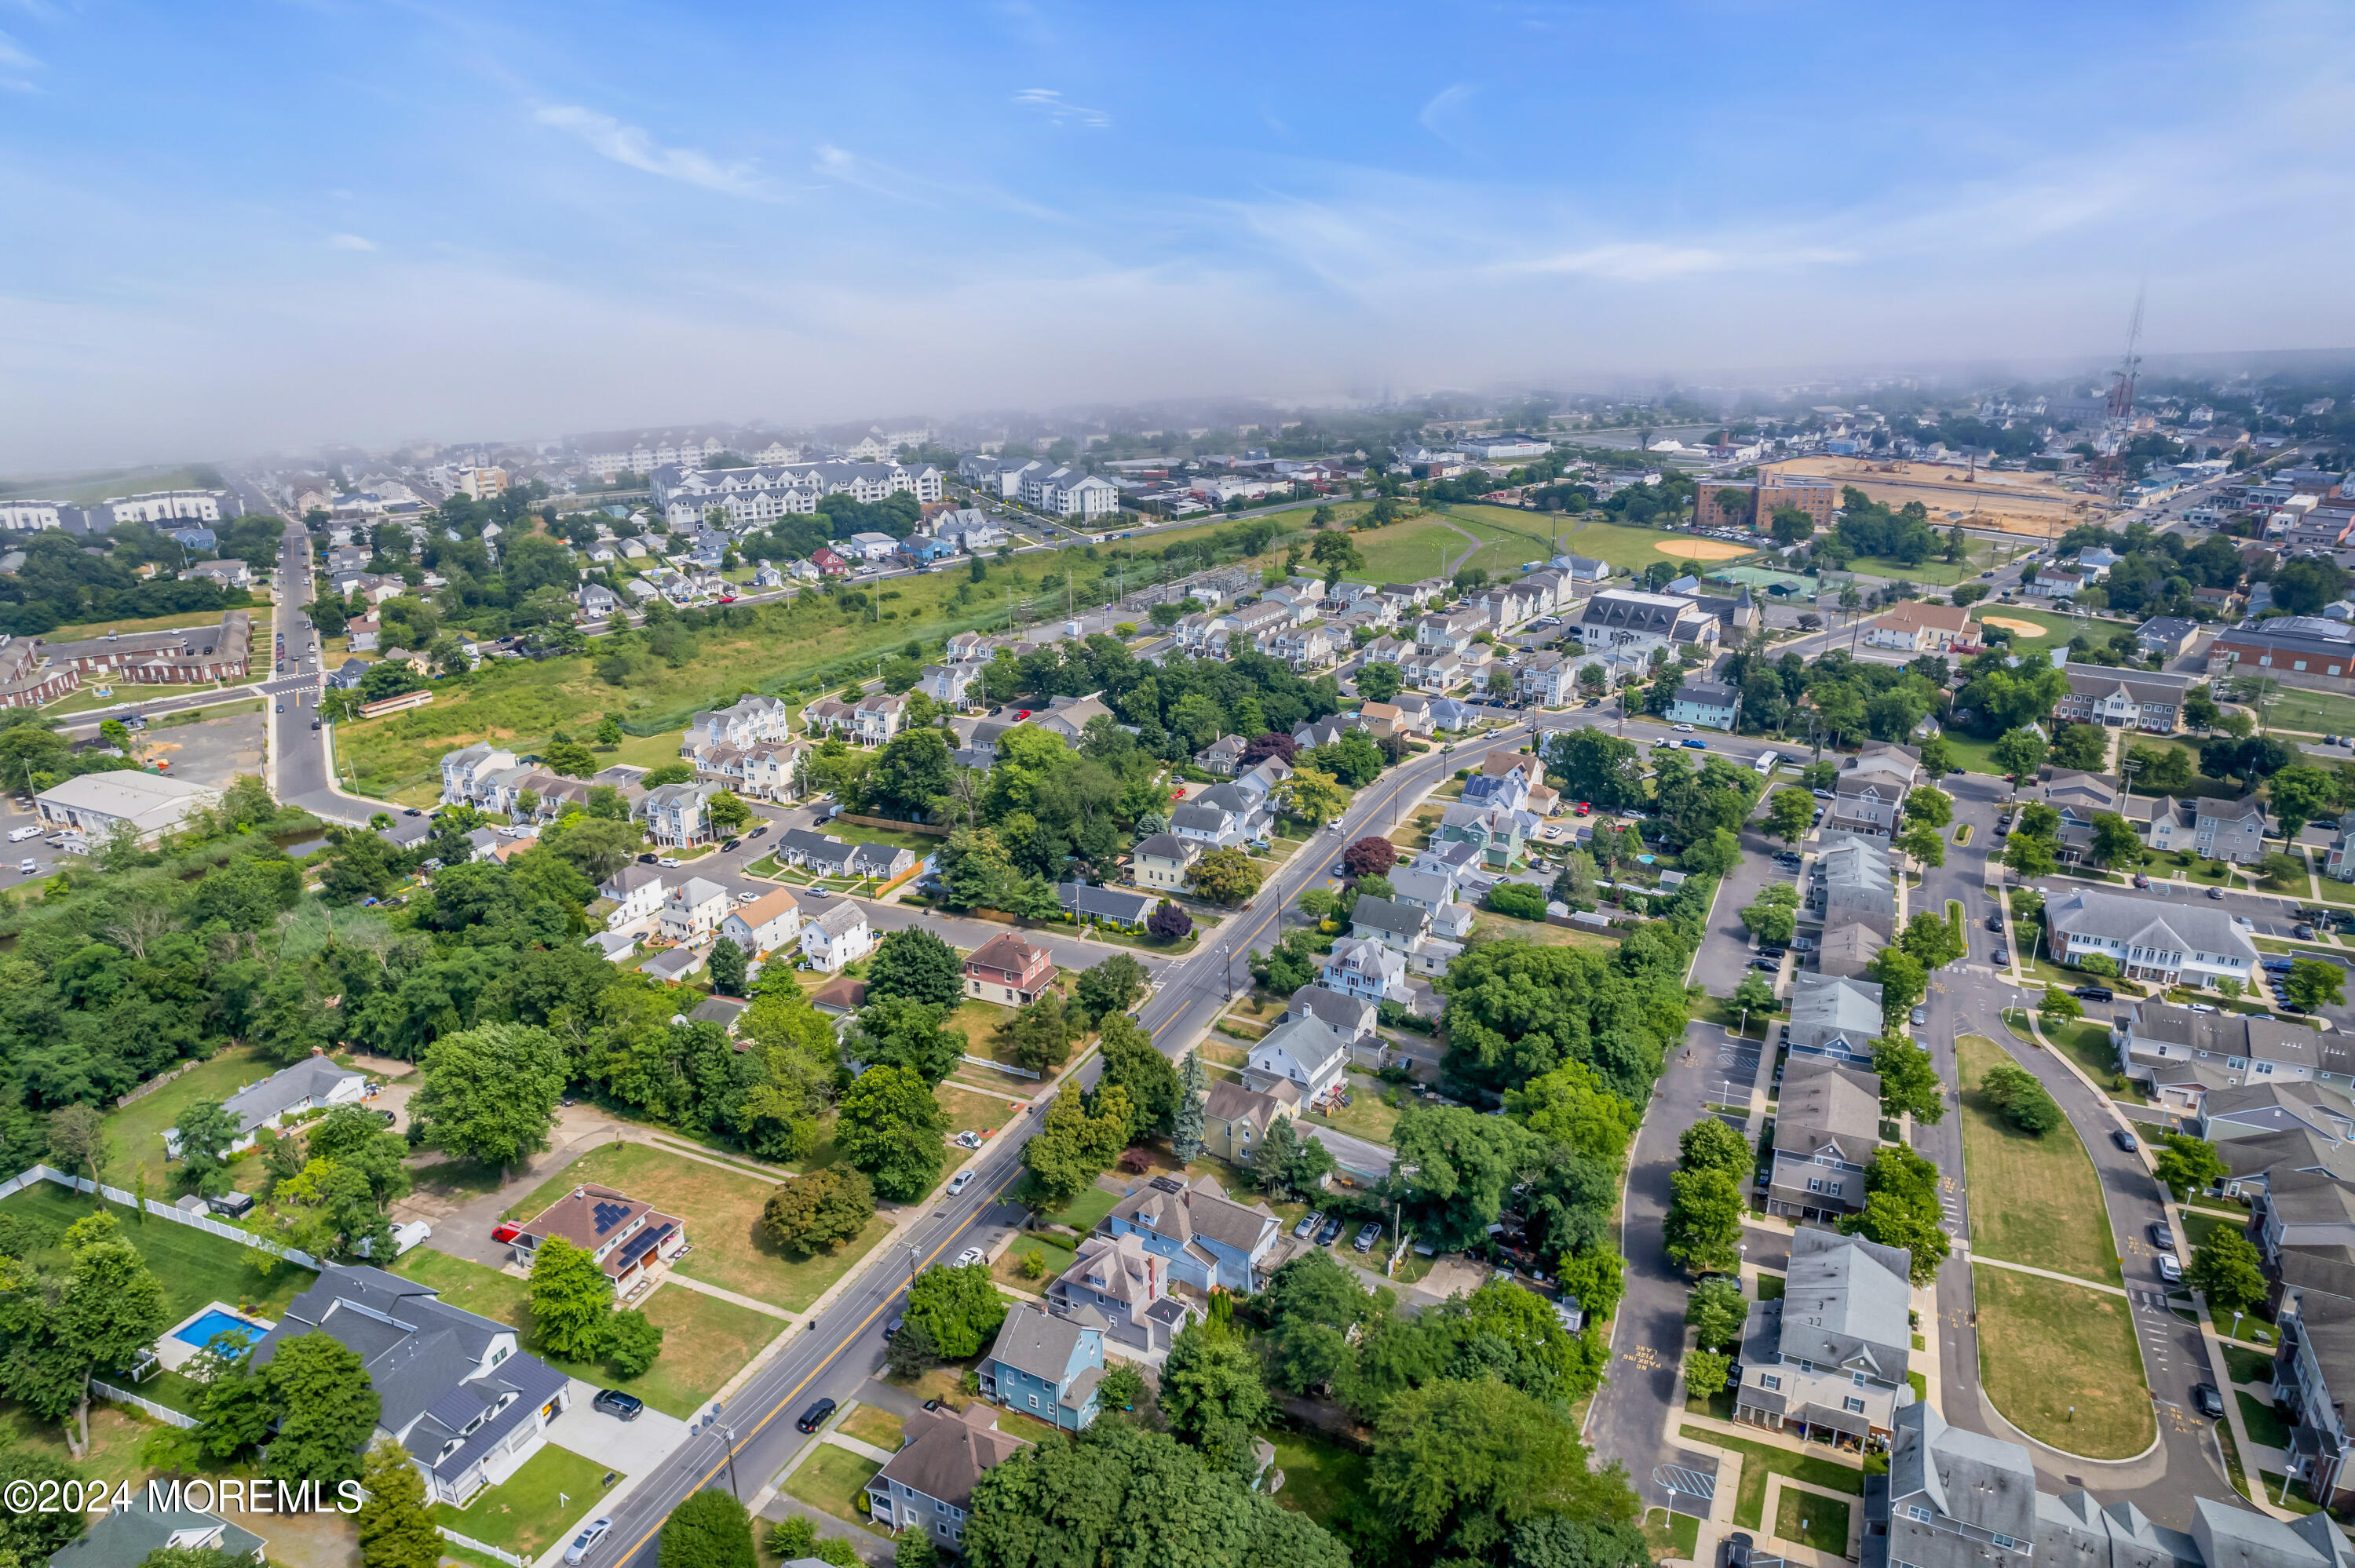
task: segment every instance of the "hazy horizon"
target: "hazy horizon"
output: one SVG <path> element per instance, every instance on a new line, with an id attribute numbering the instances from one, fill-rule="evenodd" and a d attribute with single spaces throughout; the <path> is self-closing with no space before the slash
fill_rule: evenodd
<path id="1" fill-rule="evenodd" d="M 1843 16 L 1742 0 L 1645 7 L 1220 7 L 1111 16 L 1018 0 L 965 10 L 900 6 L 795 16 L 737 5 L 602 13 L 530 5 L 77 8 L 16 0 L 0 9 L 0 175 L 18 240 L 0 267 L 0 471 L 29 472 L 410 440 L 509 439 L 646 425 L 837 422 L 882 409 L 1050 408 L 1211 396 L 1314 404 L 1423 390 L 1802 379 L 1806 366 L 2041 366 L 2090 371 L 2117 355 L 2137 287 L 2147 287 L 2146 352 L 2230 359 L 2355 345 L 2355 301 L 2341 260 L 2355 226 L 2355 132 L 2338 111 L 2355 71 L 2355 12 L 2315 4 L 2106 5 Z"/>

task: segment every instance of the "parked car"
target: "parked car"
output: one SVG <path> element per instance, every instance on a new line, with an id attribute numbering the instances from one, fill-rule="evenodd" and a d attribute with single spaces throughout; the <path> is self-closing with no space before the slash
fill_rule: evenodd
<path id="1" fill-rule="evenodd" d="M 2293 938 L 2303 940 L 2313 940 L 2316 934 L 2315 929 L 2311 925 L 2300 924 L 2293 927 Z"/>
<path id="2" fill-rule="evenodd" d="M 1819 789 L 1811 789 L 1812 798 L 1822 800 L 1832 800 L 1837 798 L 1834 791 Z"/>
<path id="3" fill-rule="evenodd" d="M 1293 1234 L 1297 1238 L 1305 1238 L 1313 1234 L 1323 1221 L 1324 1216 L 1320 1211 L 1310 1211 L 1296 1224 Z"/>
<path id="4" fill-rule="evenodd" d="M 1998 967 L 2008 967 L 2009 963 L 2008 948 L 2002 946 L 1997 946 L 1990 955 L 1992 963 Z"/>
<path id="5" fill-rule="evenodd" d="M 2220 901 L 2224 897 L 2223 890 L 2219 886 L 2211 886 L 2207 891 L 2207 895 L 2209 899 Z"/>
<path id="6" fill-rule="evenodd" d="M 807 1408 L 797 1420 L 796 1426 L 804 1435 L 814 1433 L 837 1410 L 837 1402 L 830 1398 L 821 1398 Z"/>
<path id="7" fill-rule="evenodd" d="M 2106 1002 L 2114 1000 L 2114 991 L 2105 986 L 2089 984 L 2075 988 L 2073 995 L 2081 1000 L 2094 1001 Z"/>
<path id="8" fill-rule="evenodd" d="M 1316 1245 L 1321 1247 L 1329 1246 L 1338 1238 L 1344 1228 L 1344 1221 L 1337 1215 L 1327 1220 L 1315 1237 Z"/>
<path id="9" fill-rule="evenodd" d="M 2204 1382 L 2194 1384 L 2190 1392 L 2192 1402 L 2200 1414 L 2211 1419 L 2223 1419 L 2225 1408 L 2219 1391 L 2215 1385 Z"/>
<path id="10" fill-rule="evenodd" d="M 2004 930 L 2004 920 L 2000 911 L 1990 911 L 1985 921 L 1986 929 L 1999 934 Z"/>
<path id="11" fill-rule="evenodd" d="M 520 1225 L 511 1221 L 497 1225 L 491 1234 L 491 1239 L 496 1243 L 504 1244 L 513 1241 L 520 1233 Z"/>
<path id="12" fill-rule="evenodd" d="M 1689 723 L 1679 723 L 1673 726 L 1673 729 L 1678 733 L 1688 734 L 1693 733 L 1694 726 Z"/>
<path id="13" fill-rule="evenodd" d="M 1359 1232 L 1353 1242 L 1353 1250 L 1360 1254 L 1369 1254 L 1380 1234 L 1382 1227 L 1379 1222 L 1368 1222 Z"/>
<path id="14" fill-rule="evenodd" d="M 2137 1139 L 2131 1132 L 2122 1128 L 2113 1129 L 2112 1138 L 2113 1141 L 2122 1151 L 2134 1152 L 2138 1149 Z"/>
<path id="15" fill-rule="evenodd" d="M 1923 1007 L 1916 1006 L 1909 1012 L 1909 1022 L 1915 1027 L 1926 1025 L 1926 1012 Z"/>
<path id="16" fill-rule="evenodd" d="M 957 1172 L 949 1184 L 948 1191 L 951 1196 L 959 1195 L 971 1183 L 975 1172 L 968 1169 Z"/>
<path id="17" fill-rule="evenodd" d="M 576 1566 L 582 1563 L 590 1553 L 612 1529 L 613 1521 L 610 1518 L 599 1518 L 591 1521 L 569 1545 L 564 1553 L 565 1563 Z"/>
<path id="18" fill-rule="evenodd" d="M 987 1262 L 987 1254 L 979 1247 L 967 1247 L 956 1258 L 956 1266 L 963 1267 Z"/>
<path id="19" fill-rule="evenodd" d="M 1751 967 L 1763 971 L 1770 972 L 1778 972 L 1781 967 L 1781 959 L 1761 957 L 1751 960 Z"/>
<path id="20" fill-rule="evenodd" d="M 612 1415 L 624 1422 L 634 1421 L 644 1412 L 644 1402 L 637 1396 L 617 1389 L 606 1389 L 599 1392 L 592 1400 L 592 1408 Z"/>
<path id="21" fill-rule="evenodd" d="M 2171 1253 L 2161 1253 L 2157 1259 L 2158 1273 L 2164 1281 L 2170 1284 L 2180 1282 L 2183 1277 L 2183 1270 L 2176 1256 Z"/>
<path id="22" fill-rule="evenodd" d="M 2170 1225 L 2165 1220 L 2150 1223 L 2148 1233 L 2154 1245 L 2162 1251 L 2171 1253 L 2175 1247 Z"/>
<path id="23" fill-rule="evenodd" d="M 2133 885 L 2138 889 L 2147 889 L 2150 885 L 2150 880 L 2147 874 L 2137 872 L 2133 878 Z"/>

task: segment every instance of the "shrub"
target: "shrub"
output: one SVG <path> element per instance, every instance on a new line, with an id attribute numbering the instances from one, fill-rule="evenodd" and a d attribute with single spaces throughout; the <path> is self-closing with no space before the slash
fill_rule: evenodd
<path id="1" fill-rule="evenodd" d="M 1492 888 L 1487 897 L 1487 906 L 1497 913 L 1520 919 L 1540 921 L 1544 919 L 1547 910 L 1547 899 L 1543 891 L 1526 884 L 1500 882 Z"/>

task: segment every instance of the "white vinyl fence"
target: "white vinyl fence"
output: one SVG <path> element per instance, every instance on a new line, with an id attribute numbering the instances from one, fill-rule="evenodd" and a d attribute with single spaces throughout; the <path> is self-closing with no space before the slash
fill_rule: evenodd
<path id="1" fill-rule="evenodd" d="M 93 1378 L 91 1383 L 91 1392 L 104 1399 L 134 1406 L 168 1424 L 185 1429 L 193 1429 L 199 1425 L 197 1419 L 186 1414 Z"/>
<path id="2" fill-rule="evenodd" d="M 528 1568 L 529 1560 L 480 1542 L 447 1529 L 437 1527 L 439 1535 L 443 1539 L 470 1551 L 480 1553 L 515 1568 Z"/>
<path id="3" fill-rule="evenodd" d="M 968 1054 L 962 1054 L 961 1060 L 1002 1073 L 1035 1081 L 1040 1079 L 1040 1074 L 991 1059 Z"/>
<path id="4" fill-rule="evenodd" d="M 193 1213 L 150 1198 L 144 1206 L 149 1214 L 194 1228 L 229 1241 L 244 1245 L 315 1270 L 321 1266 L 311 1255 L 218 1220 L 207 1214 Z M 0 1198 L 5 1198 L 36 1181 L 46 1181 L 69 1187 L 78 1192 L 97 1192 L 112 1202 L 136 1210 L 139 1202 L 132 1192 L 67 1175 L 43 1164 L 37 1164 L 0 1185 Z"/>

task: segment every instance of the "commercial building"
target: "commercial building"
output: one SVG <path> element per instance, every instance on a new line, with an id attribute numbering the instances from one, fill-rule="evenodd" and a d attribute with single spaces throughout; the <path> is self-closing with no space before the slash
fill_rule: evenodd
<path id="1" fill-rule="evenodd" d="M 222 795 L 216 789 L 157 774 L 128 769 L 75 776 L 37 793 L 33 800 L 46 831 L 78 833 L 88 846 L 108 843 L 118 832 L 127 831 L 144 847 L 154 847 L 165 834 L 182 831 L 197 814 L 218 806 Z"/>

